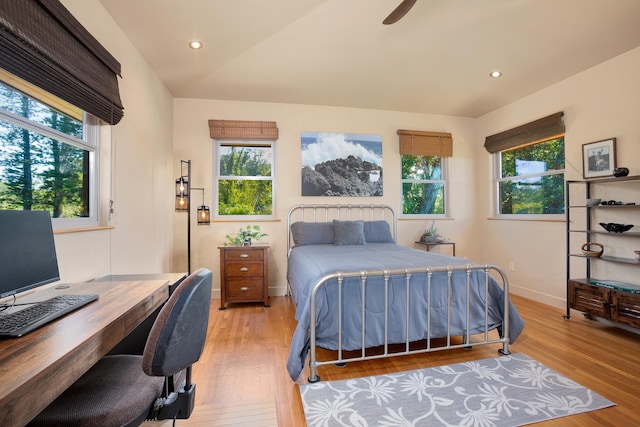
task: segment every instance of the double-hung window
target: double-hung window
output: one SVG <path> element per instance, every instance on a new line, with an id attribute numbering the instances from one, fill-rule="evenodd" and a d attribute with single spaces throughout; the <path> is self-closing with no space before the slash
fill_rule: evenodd
<path id="1" fill-rule="evenodd" d="M 448 189 L 447 176 L 448 159 L 453 153 L 453 141 L 450 133 L 409 130 L 397 130 L 400 144 L 399 149 L 401 157 L 401 182 L 402 216 L 427 217 L 445 217 L 449 214 L 447 210 Z"/>
<path id="2" fill-rule="evenodd" d="M 497 217 L 532 218 L 543 216 L 547 219 L 554 215 L 560 217 L 564 212 L 564 175 L 565 171 L 564 114 L 560 112 L 494 135 L 487 136 L 484 147 L 494 156 L 495 212 Z"/>
<path id="3" fill-rule="evenodd" d="M 217 201 L 214 200 L 214 216 L 225 218 L 243 217 L 241 218 L 253 217 L 257 219 L 273 216 L 274 208 L 275 179 L 274 174 L 274 141 L 263 141 L 215 140 L 214 160 L 215 166 L 215 181 L 214 186 L 217 190 Z"/>
<path id="4" fill-rule="evenodd" d="M 0 209 L 33 210 L 49 211 L 56 227 L 97 225 L 97 189 L 96 168 L 98 157 L 98 128 L 97 119 L 77 108 L 4 71 L 0 76 Z"/>
<path id="5" fill-rule="evenodd" d="M 2 52 L 0 56 L 0 209 L 47 210 L 52 214 L 54 227 L 86 227 L 98 224 L 98 148 L 99 122 L 115 125 L 122 119 L 124 113 L 118 87 L 118 77 L 121 73 L 121 65 L 75 17 L 58 1 L 14 1 L 2 3 L 2 24 L 0 28 L 0 44 Z"/>
<path id="6" fill-rule="evenodd" d="M 498 215 L 551 215 L 564 213 L 564 172 L 565 166 L 564 137 L 561 137 L 517 148 L 499 152 L 495 154 L 497 158 L 496 165 L 498 204 Z"/>
<path id="7" fill-rule="evenodd" d="M 402 214 L 405 215 L 446 215 L 446 205 L 447 189 L 446 172 L 447 158 L 438 156 L 414 155 L 401 155 Z"/>

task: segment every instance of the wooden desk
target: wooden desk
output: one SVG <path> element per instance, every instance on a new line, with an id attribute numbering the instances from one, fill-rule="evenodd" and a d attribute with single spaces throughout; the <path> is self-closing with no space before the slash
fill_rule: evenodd
<path id="1" fill-rule="evenodd" d="M 48 288 L 20 298 L 18 302 L 40 301 L 62 293 L 90 293 L 99 294 L 98 300 L 20 338 L 0 340 L 0 426 L 23 426 L 47 406 L 145 319 L 166 301 L 169 293 L 168 280 L 136 280 L 117 282 L 90 282 L 70 285 L 67 289 Z"/>

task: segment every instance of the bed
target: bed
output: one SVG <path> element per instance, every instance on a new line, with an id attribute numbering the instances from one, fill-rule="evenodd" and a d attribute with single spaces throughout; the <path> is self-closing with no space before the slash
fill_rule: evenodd
<path id="1" fill-rule="evenodd" d="M 309 382 L 318 382 L 317 367 L 327 364 L 342 364 L 346 362 L 457 348 L 468 348 L 484 344 L 500 344 L 499 353 L 509 354 L 509 344 L 514 342 L 524 327 L 524 322 L 509 299 L 507 277 L 499 267 L 494 265 L 470 265 L 468 260 L 396 245 L 397 224 L 395 212 L 386 205 L 297 205 L 290 209 L 287 220 L 288 229 L 287 268 L 288 292 L 295 302 L 297 326 L 293 334 L 287 366 L 290 377 L 296 382 L 309 355 Z M 316 347 L 337 351 L 337 358 L 330 360 L 317 360 Z M 444 344 L 431 346 L 434 338 L 444 338 Z M 400 344 L 404 349 L 389 351 L 390 346 Z M 424 346 L 416 348 L 411 343 L 424 342 Z M 375 354 L 366 351 L 372 348 L 379 348 Z"/>

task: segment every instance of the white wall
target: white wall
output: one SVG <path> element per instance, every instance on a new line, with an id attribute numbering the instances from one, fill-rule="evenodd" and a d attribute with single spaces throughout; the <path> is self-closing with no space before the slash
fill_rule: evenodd
<path id="1" fill-rule="evenodd" d="M 114 228 L 105 230 L 58 234 L 55 238 L 62 280 L 68 282 L 89 280 L 105 274 L 169 272 L 171 268 L 170 257 L 172 245 L 171 225 L 173 200 L 172 139 L 172 97 L 98 0 L 62 0 L 65 6 L 122 65 L 122 77 L 119 81 L 121 97 L 125 108 L 125 115 L 121 122 L 102 133 L 111 138 L 100 142 L 108 149 L 104 161 L 112 154 L 111 165 L 108 161 L 101 173 L 107 178 L 100 198 L 102 211 L 106 211 L 109 197 L 114 200 L 115 213 L 110 223 Z"/>
<path id="2" fill-rule="evenodd" d="M 259 223 L 262 230 L 270 234 L 265 240 L 271 244 L 269 273 L 271 294 L 282 294 L 286 287 L 286 215 L 289 208 L 299 203 L 330 203 L 357 204 L 385 203 L 400 213 L 400 159 L 397 129 L 406 129 L 452 132 L 453 136 L 454 156 L 450 163 L 451 193 L 450 208 L 454 220 L 437 220 L 436 225 L 444 235 L 457 243 L 457 255 L 474 258 L 476 246 L 472 225 L 474 216 L 473 165 L 473 149 L 474 123 L 473 119 L 385 111 L 302 105 L 186 99 L 176 99 L 174 103 L 174 176 L 179 177 L 179 160 L 192 160 L 192 177 L 193 187 L 206 187 L 206 204 L 212 205 L 212 142 L 209 136 L 208 119 L 276 121 L 281 135 L 276 143 L 276 221 Z M 384 193 L 383 197 L 301 197 L 301 158 L 300 135 L 303 131 L 318 131 L 375 134 L 382 136 L 383 146 Z M 217 248 L 225 242 L 225 235 L 255 221 L 214 222 L 211 227 L 192 227 L 192 268 L 207 267 L 215 272 L 214 291 L 219 291 L 219 252 Z M 174 266 L 186 270 L 186 215 L 177 213 L 174 217 L 175 255 Z M 399 243 L 410 245 L 431 222 L 423 220 L 399 221 Z M 448 247 L 442 251 L 448 253 Z"/>
<path id="3" fill-rule="evenodd" d="M 640 123 L 638 117 L 640 110 L 640 47 L 482 117 L 477 120 L 477 137 L 475 151 L 478 161 L 475 173 L 477 193 L 486 195 L 491 193 L 491 159 L 483 147 L 484 137 L 563 110 L 565 115 L 566 178 L 571 180 L 582 179 L 582 144 L 616 137 L 618 166 L 628 167 L 631 175 L 640 175 Z M 514 263 L 516 271 L 508 272 L 514 292 L 559 307 L 564 307 L 566 274 L 565 239 L 565 222 L 515 221 L 490 220 L 490 198 L 478 198 L 476 224 L 483 262 L 488 261 L 504 266 Z M 615 268 L 622 276 L 616 279 L 637 282 L 637 267 L 633 270 L 615 264 Z M 632 258 L 631 244 L 640 249 L 638 239 L 623 239 L 615 243 L 627 247 L 606 249 L 625 251 L 628 258 Z"/>

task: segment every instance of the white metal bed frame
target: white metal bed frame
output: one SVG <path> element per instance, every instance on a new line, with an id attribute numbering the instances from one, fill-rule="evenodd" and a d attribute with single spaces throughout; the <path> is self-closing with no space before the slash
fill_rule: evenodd
<path id="1" fill-rule="evenodd" d="M 310 374 L 307 380 L 311 383 L 321 380 L 317 373 L 318 367 L 329 364 L 343 365 L 349 362 L 360 361 L 461 348 L 469 349 L 474 346 L 489 344 L 503 344 L 498 353 L 505 355 L 509 354 L 509 304 L 508 279 L 504 271 L 496 265 L 466 265 L 464 266 L 445 266 L 382 270 L 338 272 L 324 276 L 316 283 L 311 294 L 310 311 Z M 410 331 L 410 295 L 409 288 L 412 275 L 426 274 L 427 290 L 425 294 L 430 299 L 433 273 L 446 273 L 448 302 L 447 307 L 447 333 L 445 337 L 432 337 L 430 325 L 431 316 L 429 300 L 426 305 L 428 307 L 425 348 L 410 348 L 409 333 L 404 343 L 392 342 L 387 342 L 389 282 L 389 277 L 393 275 L 404 275 L 406 289 L 406 330 Z M 383 277 L 385 293 L 384 328 L 385 341 L 382 346 L 382 353 L 367 355 L 365 346 L 366 332 L 366 323 L 363 319 L 361 332 L 362 346 L 359 356 L 348 356 L 344 354 L 342 339 L 342 287 L 346 278 L 358 278 L 361 289 L 361 317 L 365 319 L 366 306 L 365 305 L 367 280 L 372 277 Z M 484 271 L 485 296 L 488 294 L 489 278 L 492 271 L 499 277 L 504 293 L 501 331 L 498 338 L 490 338 L 488 320 L 489 298 L 485 298 L 484 311 L 484 332 L 471 335 L 469 322 L 461 344 L 452 344 L 451 319 L 452 276 L 455 271 L 466 271 L 466 306 L 467 320 L 470 315 L 470 303 L 471 271 Z M 305 221 L 304 210 L 311 210 L 311 216 L 306 222 L 328 222 L 334 219 L 351 220 L 361 219 L 366 220 L 391 219 L 390 223 L 393 237 L 395 242 L 397 233 L 396 216 L 392 208 L 385 205 L 298 205 L 291 208 L 287 216 L 288 234 L 288 257 L 292 248 L 291 224 L 300 210 L 299 221 Z M 316 306 L 315 301 L 319 290 L 328 282 L 335 279 L 338 284 L 338 346 L 336 359 L 319 361 L 316 352 Z M 446 338 L 446 345 L 431 346 L 431 338 Z M 396 351 L 389 351 L 390 344 L 404 344 L 404 350 Z"/>

